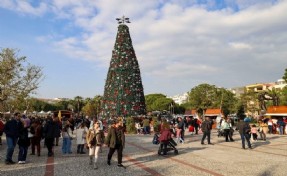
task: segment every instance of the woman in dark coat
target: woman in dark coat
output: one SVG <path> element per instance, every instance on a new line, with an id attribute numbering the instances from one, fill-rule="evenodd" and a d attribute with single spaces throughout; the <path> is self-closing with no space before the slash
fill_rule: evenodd
<path id="1" fill-rule="evenodd" d="M 29 125 L 28 118 L 24 119 L 21 119 L 21 121 L 23 124 L 19 132 L 19 137 L 18 141 L 19 149 L 18 160 L 18 164 L 24 164 L 26 163 L 26 159 L 29 145 L 30 145 L 30 139 L 28 137 L 28 129 Z"/>

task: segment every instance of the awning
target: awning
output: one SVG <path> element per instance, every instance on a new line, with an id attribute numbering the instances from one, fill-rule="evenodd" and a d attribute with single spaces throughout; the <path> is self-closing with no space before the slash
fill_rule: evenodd
<path id="1" fill-rule="evenodd" d="M 287 116 L 287 113 L 267 113 L 263 116 Z"/>

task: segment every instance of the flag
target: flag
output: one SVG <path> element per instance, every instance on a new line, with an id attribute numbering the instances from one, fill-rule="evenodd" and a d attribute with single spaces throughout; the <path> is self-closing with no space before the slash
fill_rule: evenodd
<path id="1" fill-rule="evenodd" d="M 58 117 L 61 122 L 61 117 L 62 119 L 61 115 L 61 111 L 59 111 L 58 116 Z"/>

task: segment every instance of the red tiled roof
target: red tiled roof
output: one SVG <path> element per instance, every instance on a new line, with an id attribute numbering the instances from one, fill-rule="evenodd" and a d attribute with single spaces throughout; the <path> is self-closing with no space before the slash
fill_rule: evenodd
<path id="1" fill-rule="evenodd" d="M 221 109 L 207 109 L 205 113 L 205 115 L 212 114 L 221 114 Z"/>
<path id="2" fill-rule="evenodd" d="M 277 114 L 282 113 L 287 113 L 287 106 L 271 106 L 267 108 L 267 113 L 279 113 Z"/>

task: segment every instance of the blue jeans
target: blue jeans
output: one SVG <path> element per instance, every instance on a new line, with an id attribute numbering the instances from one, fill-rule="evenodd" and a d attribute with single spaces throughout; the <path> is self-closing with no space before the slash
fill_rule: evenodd
<path id="1" fill-rule="evenodd" d="M 14 152 L 14 148 L 15 148 L 17 142 L 17 138 L 7 137 L 6 135 L 7 150 L 6 157 L 6 161 L 12 161 L 12 157 Z"/>
<path id="2" fill-rule="evenodd" d="M 63 137 L 62 152 L 63 154 L 72 153 L 71 148 L 71 139 L 68 137 Z"/>
<path id="3" fill-rule="evenodd" d="M 145 134 L 149 134 L 150 132 L 150 127 L 149 126 L 145 126 L 144 128 L 144 132 Z"/>
<path id="4" fill-rule="evenodd" d="M 283 135 L 283 130 L 284 126 L 279 126 L 279 134 L 282 135 Z"/>
<path id="5" fill-rule="evenodd" d="M 28 146 L 19 146 L 19 147 L 18 161 L 26 161 L 27 154 L 28 148 Z"/>
<path id="6" fill-rule="evenodd" d="M 242 148 L 245 148 L 245 138 L 247 142 L 249 148 L 251 148 L 251 146 L 249 134 L 240 134 L 242 142 Z"/>

